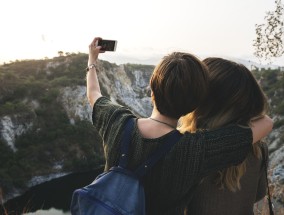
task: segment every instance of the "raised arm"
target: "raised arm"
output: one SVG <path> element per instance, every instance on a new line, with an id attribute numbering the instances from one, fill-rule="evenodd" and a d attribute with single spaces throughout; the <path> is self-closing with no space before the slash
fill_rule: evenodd
<path id="1" fill-rule="evenodd" d="M 273 122 L 271 118 L 269 116 L 265 115 L 264 117 L 254 120 L 251 121 L 251 126 L 250 126 L 252 130 L 253 136 L 253 143 L 255 143 L 257 142 L 266 136 L 270 133 L 273 127 Z"/>
<path id="2" fill-rule="evenodd" d="M 97 71 L 96 64 L 97 66 L 97 60 L 99 53 L 102 53 L 102 51 L 100 51 L 101 46 L 96 46 L 98 40 L 102 38 L 96 37 L 89 46 L 89 53 L 88 66 L 89 70 L 87 73 L 86 77 L 87 93 L 87 97 L 91 107 L 93 107 L 96 100 L 102 96 L 100 89 L 99 83 L 97 75 Z M 96 66 L 92 66 L 93 65 L 94 65 Z"/>

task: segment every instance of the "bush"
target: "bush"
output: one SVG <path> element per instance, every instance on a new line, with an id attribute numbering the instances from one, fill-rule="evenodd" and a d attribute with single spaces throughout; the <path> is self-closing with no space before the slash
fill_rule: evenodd
<path id="1" fill-rule="evenodd" d="M 4 105 L 0 106 L 0 116 L 7 115 L 19 114 L 20 113 L 28 112 L 30 111 L 29 107 L 24 104 L 21 102 L 6 102 Z"/>

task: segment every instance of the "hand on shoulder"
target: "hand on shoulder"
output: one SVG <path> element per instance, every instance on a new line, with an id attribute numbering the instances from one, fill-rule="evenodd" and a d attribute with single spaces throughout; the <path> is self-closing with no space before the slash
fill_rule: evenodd
<path id="1" fill-rule="evenodd" d="M 251 119 L 250 126 L 252 130 L 253 136 L 253 143 L 255 143 L 257 142 L 266 136 L 272 131 L 273 125 L 273 121 L 268 115 L 264 115 L 264 116 Z"/>

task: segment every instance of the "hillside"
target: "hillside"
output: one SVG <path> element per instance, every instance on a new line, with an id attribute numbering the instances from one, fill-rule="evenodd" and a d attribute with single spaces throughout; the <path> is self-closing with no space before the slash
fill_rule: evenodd
<path id="1" fill-rule="evenodd" d="M 82 53 L 42 60 L 35 60 L 19 61 L 0 66 L 0 179 L 0 185 L 4 194 L 18 193 L 30 186 L 45 180 L 51 175 L 63 174 L 91 169 L 104 163 L 101 139 L 91 124 L 91 109 L 86 99 L 85 86 L 85 67 L 87 63 L 87 55 Z M 120 103 L 134 107 L 138 115 L 147 115 L 151 109 L 149 96 L 148 81 L 154 66 L 128 64 L 119 66 L 105 61 L 99 61 L 101 73 L 100 78 L 103 93 Z M 37 176 L 47 176 L 41 178 Z"/>
<path id="2" fill-rule="evenodd" d="M 57 177 L 72 172 L 92 169 L 104 163 L 101 139 L 91 123 L 91 109 L 86 99 L 85 84 L 85 68 L 88 58 L 86 54 L 78 53 L 51 59 L 18 61 L 0 66 L 0 186 L 5 198 L 16 195 L 31 186 L 42 182 L 51 177 Z M 148 116 L 151 110 L 150 91 L 148 85 L 149 79 L 154 67 L 150 65 L 127 64 L 119 65 L 100 60 L 99 65 L 99 79 L 103 94 L 110 97 L 113 101 L 131 107 L 137 115 Z M 284 172 L 283 168 L 284 162 L 282 158 L 284 153 L 283 143 L 284 139 L 283 133 L 284 127 L 284 80 L 283 73 L 278 70 L 263 70 L 254 72 L 255 76 L 259 80 L 270 101 L 271 113 L 275 120 L 275 129 L 268 139 L 271 156 L 270 174 L 272 183 L 275 188 L 275 197 L 280 201 L 284 201 L 282 196 L 276 192 L 283 189 Z"/>

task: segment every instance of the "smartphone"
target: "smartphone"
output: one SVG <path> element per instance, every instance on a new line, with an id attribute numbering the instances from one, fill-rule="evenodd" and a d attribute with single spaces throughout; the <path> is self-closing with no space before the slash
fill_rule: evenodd
<path id="1" fill-rule="evenodd" d="M 117 41 L 115 40 L 107 40 L 101 39 L 100 41 L 99 39 L 97 45 L 100 46 L 101 46 L 101 50 L 104 51 L 115 51 L 116 49 Z"/>

